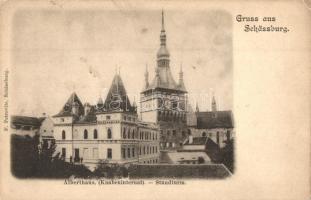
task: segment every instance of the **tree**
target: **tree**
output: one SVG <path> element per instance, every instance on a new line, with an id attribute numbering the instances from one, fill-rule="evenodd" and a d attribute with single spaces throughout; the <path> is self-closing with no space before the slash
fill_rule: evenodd
<path id="1" fill-rule="evenodd" d="M 226 145 L 220 150 L 220 158 L 221 158 L 220 162 L 224 164 L 231 172 L 234 172 L 234 140 L 232 139 L 228 141 L 226 141 Z"/>
<path id="2" fill-rule="evenodd" d="M 83 165 L 75 165 L 65 162 L 60 157 L 59 153 L 54 156 L 56 145 L 53 140 L 49 146 L 47 142 L 40 145 L 38 136 L 33 137 L 26 136 L 12 135 L 11 142 L 11 155 L 12 163 L 11 167 L 13 175 L 19 178 L 67 178 L 73 175 L 77 177 L 82 177 L 84 178 L 93 176 L 92 172 L 88 168 Z"/>

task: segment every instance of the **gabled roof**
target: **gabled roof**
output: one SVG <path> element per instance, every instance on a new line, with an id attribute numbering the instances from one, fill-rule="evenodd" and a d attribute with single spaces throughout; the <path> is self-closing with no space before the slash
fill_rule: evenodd
<path id="1" fill-rule="evenodd" d="M 40 118 L 24 116 L 17 116 L 13 115 L 15 116 L 11 116 L 11 124 L 16 125 L 25 125 L 37 127 L 40 127 L 42 122 L 44 119 L 45 118 Z"/>
<path id="2" fill-rule="evenodd" d="M 109 91 L 106 98 L 104 105 L 102 109 L 98 109 L 98 112 L 116 112 L 120 111 L 129 112 L 136 112 L 136 109 L 131 105 L 125 89 L 124 85 L 120 76 L 121 75 L 116 74 L 113 80 Z"/>
<path id="3" fill-rule="evenodd" d="M 233 122 L 232 112 L 230 111 L 216 111 L 214 112 L 198 112 L 196 113 L 197 117 L 197 128 L 200 129 L 204 129 L 223 128 L 232 128 L 234 127 Z"/>
<path id="4" fill-rule="evenodd" d="M 80 100 L 76 93 L 74 91 L 70 96 L 69 98 L 59 113 L 53 116 L 54 117 L 60 117 L 69 116 L 73 116 L 72 110 L 72 106 L 73 104 L 77 104 L 79 108 L 79 115 L 83 115 L 84 112 L 83 105 Z"/>

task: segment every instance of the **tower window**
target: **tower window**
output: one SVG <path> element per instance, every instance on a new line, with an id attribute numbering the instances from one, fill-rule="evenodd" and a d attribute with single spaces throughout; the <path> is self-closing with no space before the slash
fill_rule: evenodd
<path id="1" fill-rule="evenodd" d="M 128 158 L 132 157 L 131 156 L 131 152 L 129 147 L 127 150 Z"/>
<path id="2" fill-rule="evenodd" d="M 130 139 L 131 138 L 130 135 L 130 129 L 128 129 L 128 137 L 126 138 Z"/>
<path id="3" fill-rule="evenodd" d="M 84 139 L 88 139 L 88 132 L 85 128 L 84 133 Z"/>
<path id="4" fill-rule="evenodd" d="M 112 139 L 112 132 L 110 128 L 108 128 L 107 133 L 107 137 L 108 139 Z"/>
<path id="5" fill-rule="evenodd" d="M 62 139 L 65 140 L 66 138 L 66 134 L 64 129 L 62 132 Z"/>
<path id="6" fill-rule="evenodd" d="M 167 136 L 170 136 L 170 131 L 168 129 L 167 134 Z"/>
<path id="7" fill-rule="evenodd" d="M 123 131 L 123 137 L 125 140 L 126 136 L 126 128 L 124 128 Z"/>
<path id="8" fill-rule="evenodd" d="M 173 130 L 173 136 L 176 136 L 176 130 Z"/>

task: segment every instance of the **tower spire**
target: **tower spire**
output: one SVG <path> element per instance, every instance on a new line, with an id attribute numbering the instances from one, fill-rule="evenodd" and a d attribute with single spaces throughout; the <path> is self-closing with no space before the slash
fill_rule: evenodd
<path id="1" fill-rule="evenodd" d="M 164 21 L 164 12 L 162 9 L 162 19 L 161 17 L 162 25 L 160 35 L 160 49 L 159 49 L 157 54 L 158 66 L 168 67 L 169 65 L 169 56 L 170 56 L 168 51 L 166 47 L 166 35 Z"/>
<path id="2" fill-rule="evenodd" d="M 145 76 L 145 88 L 148 88 L 149 86 L 149 79 L 148 81 L 149 77 L 148 66 L 146 63 Z"/>
<path id="3" fill-rule="evenodd" d="M 162 27 L 161 31 L 165 31 L 164 28 L 164 12 L 162 8 Z"/>
<path id="4" fill-rule="evenodd" d="M 180 66 L 179 79 L 179 84 L 178 84 L 180 89 L 184 90 L 185 91 L 186 90 L 185 87 L 183 79 L 183 75 L 182 64 L 182 62 Z"/>
<path id="5" fill-rule="evenodd" d="M 213 91 L 212 103 L 211 108 L 212 106 L 212 111 L 215 112 L 217 111 L 217 105 L 214 92 Z"/>
<path id="6" fill-rule="evenodd" d="M 199 109 L 198 102 L 196 102 L 196 111 L 194 112 L 199 112 Z"/>

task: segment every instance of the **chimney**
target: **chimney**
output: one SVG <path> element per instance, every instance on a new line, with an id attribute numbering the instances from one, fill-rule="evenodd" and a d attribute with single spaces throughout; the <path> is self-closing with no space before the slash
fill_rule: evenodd
<path id="1" fill-rule="evenodd" d="M 189 135 L 189 144 L 192 144 L 193 142 L 193 136 L 191 135 Z"/>

